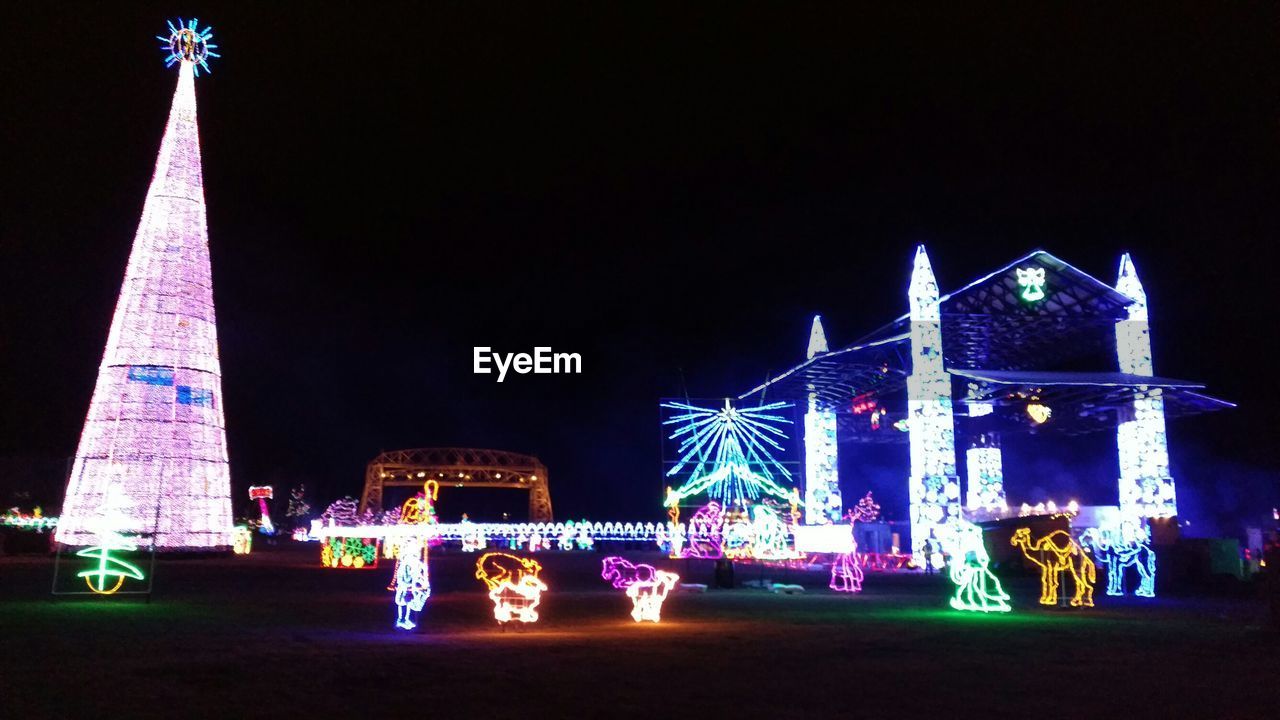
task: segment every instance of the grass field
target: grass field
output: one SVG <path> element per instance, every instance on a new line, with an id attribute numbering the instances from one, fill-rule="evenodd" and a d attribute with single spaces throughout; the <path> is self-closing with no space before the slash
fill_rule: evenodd
<path id="1" fill-rule="evenodd" d="M 974 616 L 945 608 L 950 586 L 940 577 L 870 574 L 862 595 L 846 596 L 828 591 L 824 574 L 768 573 L 776 581 L 803 584 L 808 592 L 791 596 L 741 589 L 671 596 L 659 625 L 631 622 L 629 600 L 598 577 L 600 553 L 542 554 L 546 592 L 540 622 L 524 632 L 498 630 L 482 585 L 472 577 L 474 554 L 436 553 L 432 558 L 433 593 L 416 632 L 395 631 L 389 564 L 364 572 L 321 569 L 316 545 L 267 547 L 260 542 L 250 556 L 160 561 L 152 603 L 127 598 L 49 600 L 52 563 L 47 557 L 0 557 L 0 718 L 163 717 L 291 718 L 464 717 L 489 718 L 724 717 L 1276 717 L 1280 703 L 1280 638 L 1263 628 L 1263 606 L 1251 598 L 1165 598 L 1141 602 L 1098 595 L 1099 607 L 1085 612 L 1039 608 L 1030 579 L 1007 580 L 1016 610 L 1008 615 Z M 626 553 L 683 574 L 689 582 L 711 582 L 711 565 L 667 560 L 654 554 Z M 739 565 L 738 582 L 760 576 L 760 570 Z"/>

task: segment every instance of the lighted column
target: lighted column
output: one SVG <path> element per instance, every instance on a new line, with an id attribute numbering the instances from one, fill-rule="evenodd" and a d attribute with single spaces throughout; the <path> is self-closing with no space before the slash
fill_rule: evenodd
<path id="1" fill-rule="evenodd" d="M 842 513 L 842 499 L 838 479 L 837 424 L 835 410 L 821 408 L 814 386 L 809 385 L 808 407 L 804 420 L 804 431 L 806 494 L 805 523 L 810 524 L 828 524 L 841 521 Z M 808 359 L 829 351 L 820 316 L 814 316 L 807 354 Z"/>
<path id="2" fill-rule="evenodd" d="M 960 514 L 960 486 L 956 471 L 953 416 L 950 379 L 944 368 L 938 287 L 924 247 L 919 246 L 916 253 L 909 291 L 911 330 L 911 375 L 907 378 L 911 470 L 909 491 L 913 556 L 924 558 L 926 554 L 926 540 L 937 539 L 936 530 L 950 518 Z"/>
<path id="3" fill-rule="evenodd" d="M 966 507 L 970 510 L 1006 510 L 1007 505 L 1003 482 L 1002 456 L 998 436 L 994 433 L 983 433 L 966 451 L 967 486 L 966 497 Z M 987 408 L 985 414 L 990 412 L 991 405 L 983 403 L 970 405 L 971 417 L 977 416 L 974 411 L 981 407 Z"/>
<path id="4" fill-rule="evenodd" d="M 1177 514 L 1175 483 L 1170 475 L 1163 401 L 1160 388 L 1144 389 L 1135 395 L 1130 407 L 1124 408 L 1117 432 L 1119 464 L 1119 502 L 1122 510 L 1147 517 L 1173 516 Z M 1115 324 L 1118 367 L 1122 373 L 1152 377 L 1153 371 L 1147 298 L 1130 256 L 1126 253 L 1122 256 L 1116 289 L 1134 302 L 1128 307 L 1128 318 Z"/>
<path id="5" fill-rule="evenodd" d="M 56 539 L 68 544 L 91 544 L 102 524 L 107 495 L 122 495 L 124 519 L 114 528 L 123 532 L 154 533 L 157 548 L 168 549 L 231 548 L 232 528 L 229 473 L 196 112 L 194 76 L 212 54 L 209 30 L 197 30 L 194 21 L 170 26 L 169 63 L 180 65 L 177 87 L 125 275 L 69 481 Z"/>

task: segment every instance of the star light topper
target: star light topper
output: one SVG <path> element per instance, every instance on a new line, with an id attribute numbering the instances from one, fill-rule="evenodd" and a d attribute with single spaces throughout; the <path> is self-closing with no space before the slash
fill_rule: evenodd
<path id="1" fill-rule="evenodd" d="M 179 18 L 176 25 L 173 21 L 168 21 L 169 36 L 154 36 L 162 42 L 161 49 L 169 54 L 165 58 L 167 68 L 178 62 L 183 61 L 192 63 L 197 77 L 202 67 L 206 72 L 211 72 L 207 62 L 208 57 L 221 57 L 214 49 L 218 46 L 209 42 L 212 38 L 212 27 L 208 26 L 201 30 L 197 30 L 198 20 L 194 18 L 186 22 Z"/>

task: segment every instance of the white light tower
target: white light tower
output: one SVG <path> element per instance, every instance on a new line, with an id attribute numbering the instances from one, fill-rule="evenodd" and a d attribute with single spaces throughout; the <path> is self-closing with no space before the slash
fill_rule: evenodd
<path id="1" fill-rule="evenodd" d="M 910 310 L 911 374 L 907 380 L 911 468 L 909 491 L 913 556 L 924 559 L 928 554 L 927 541 L 937 538 L 936 530 L 949 519 L 960 515 L 960 486 L 956 471 L 953 416 L 950 379 L 944 368 L 938 287 L 924 247 L 919 245 L 916 252 L 909 291 Z"/>
<path id="2" fill-rule="evenodd" d="M 814 386 L 809 384 L 808 408 L 804 418 L 805 472 L 806 487 L 805 500 L 805 522 L 812 525 L 839 522 L 842 516 L 842 500 L 838 477 L 837 424 L 836 414 L 833 409 L 820 407 Z M 829 350 L 820 316 L 814 316 L 807 355 L 810 359 Z"/>
<path id="3" fill-rule="evenodd" d="M 1159 388 L 1141 388 L 1144 392 L 1135 393 L 1131 406 L 1122 410 L 1122 417 L 1117 430 L 1117 441 L 1120 473 L 1119 484 L 1119 501 L 1122 511 L 1146 517 L 1164 517 L 1177 515 L 1175 484 L 1170 474 L 1163 400 Z M 1130 257 L 1127 252 L 1121 259 L 1116 289 L 1134 302 L 1129 306 L 1127 319 L 1117 322 L 1115 328 L 1118 366 L 1121 372 L 1141 376 L 1154 376 L 1146 294 Z"/>
<path id="4" fill-rule="evenodd" d="M 119 531 L 150 534 L 158 550 L 229 549 L 233 540 L 230 481 L 197 120 L 195 77 L 217 55 L 209 27 L 199 31 L 196 20 L 169 25 L 170 36 L 161 38 L 169 66 L 178 65 L 177 86 L 127 267 L 66 492 L 55 539 L 70 545 L 93 544 L 96 528 L 110 509 L 109 497 L 118 497 L 124 506 Z"/>

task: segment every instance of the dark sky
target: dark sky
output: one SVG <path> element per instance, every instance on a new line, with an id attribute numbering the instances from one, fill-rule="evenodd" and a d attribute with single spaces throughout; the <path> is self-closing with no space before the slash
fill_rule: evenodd
<path id="1" fill-rule="evenodd" d="M 1182 493 L 1214 513 L 1252 513 L 1275 500 L 1277 411 L 1275 307 L 1280 147 L 1277 10 L 1273 3 L 1163 4 L 1139 10 L 1075 3 L 1031 14 L 966 5 L 943 14 L 903 8 L 650 2 L 640 3 L 458 3 L 411 6 L 238 3 L 6 6 L 0 29 L 0 457 L 59 458 L 73 454 L 176 80 L 153 39 L 170 16 L 195 14 L 213 26 L 224 55 L 197 87 L 230 450 L 237 495 L 250 483 L 306 481 L 323 501 L 360 490 L 364 463 L 382 449 L 458 444 L 537 453 L 549 466 L 558 515 L 628 518 L 658 515 L 658 397 L 733 395 L 802 358 L 811 314 L 823 313 L 833 345 L 842 345 L 902 313 L 913 245 L 926 243 L 943 289 L 954 288 L 1039 246 L 1109 281 L 1122 251 L 1132 251 L 1152 302 L 1157 372 L 1201 380 L 1240 409 L 1174 424 L 1172 447 Z M 474 344 L 518 352 L 540 344 L 583 354 L 583 376 L 516 376 L 501 385 L 469 371 Z M 886 484 L 862 471 L 845 455 L 846 493 Z"/>

